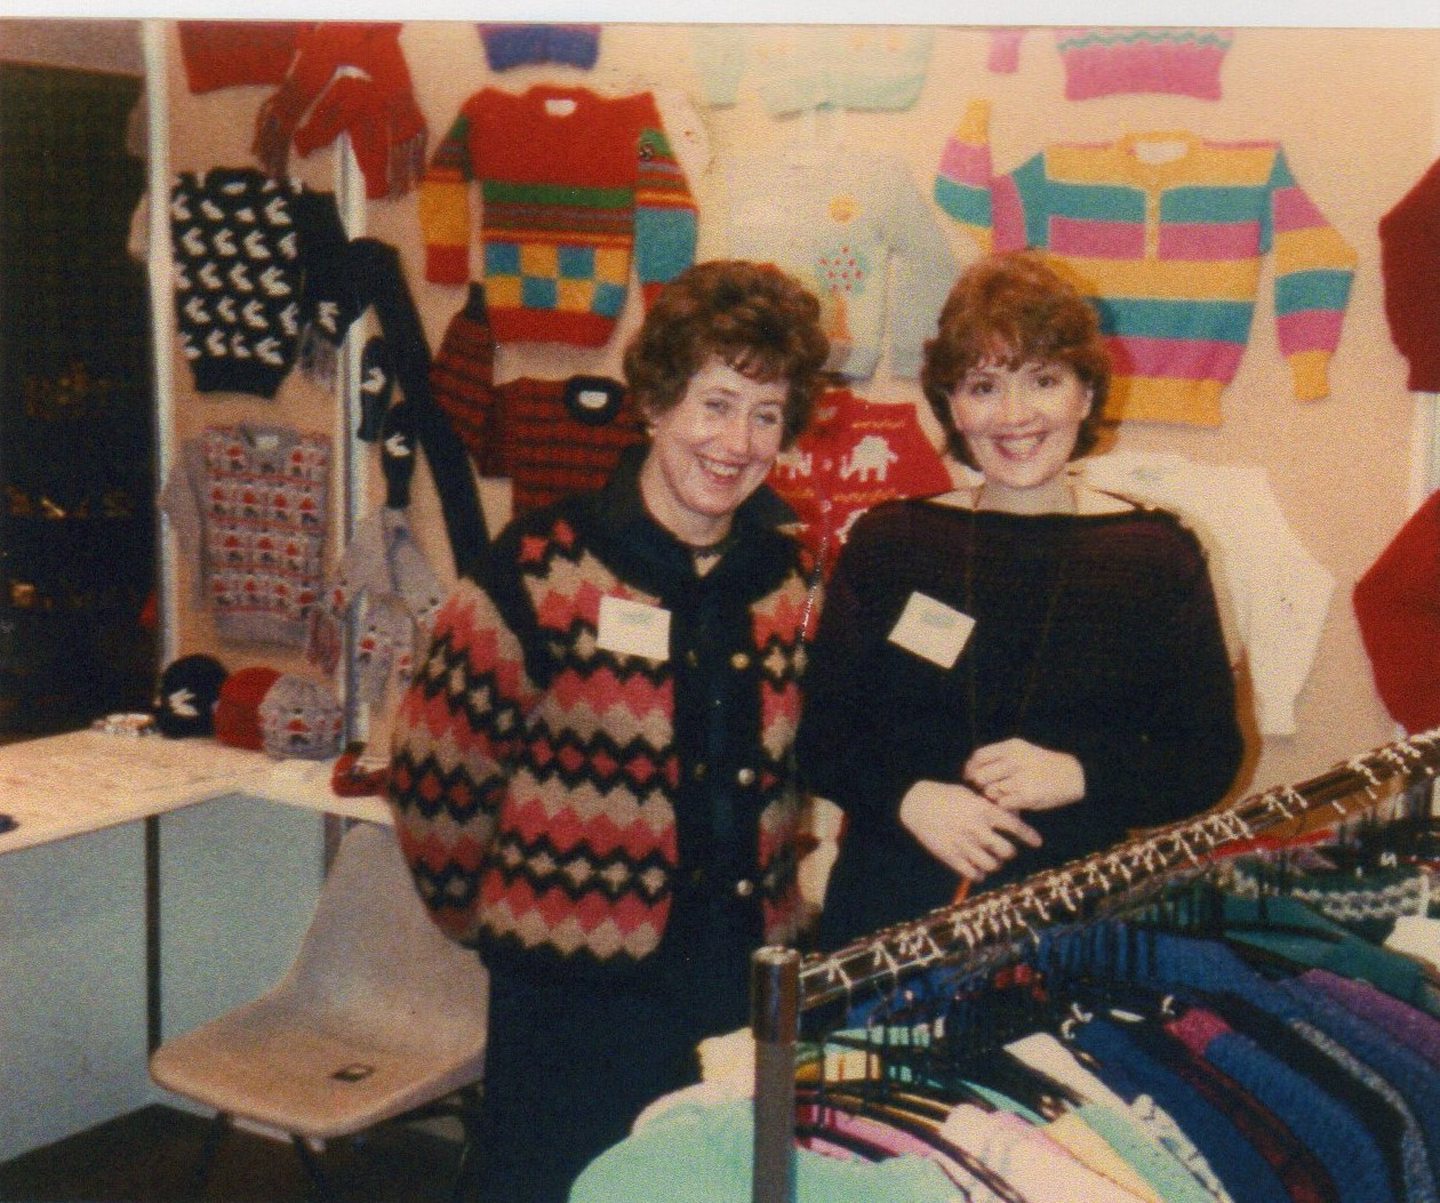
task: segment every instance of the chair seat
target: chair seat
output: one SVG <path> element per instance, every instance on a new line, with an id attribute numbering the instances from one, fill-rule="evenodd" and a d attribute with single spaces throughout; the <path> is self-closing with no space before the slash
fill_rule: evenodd
<path id="1" fill-rule="evenodd" d="M 151 1073 L 157 1084 L 192 1101 L 311 1139 L 324 1140 L 349 1135 L 399 1115 L 479 1079 L 483 1069 L 485 1034 L 481 1023 L 470 1049 L 440 1049 L 419 1029 L 402 1041 L 393 1030 L 367 1034 L 329 1024 L 303 1008 L 261 999 L 164 1043 L 151 1058 Z"/>

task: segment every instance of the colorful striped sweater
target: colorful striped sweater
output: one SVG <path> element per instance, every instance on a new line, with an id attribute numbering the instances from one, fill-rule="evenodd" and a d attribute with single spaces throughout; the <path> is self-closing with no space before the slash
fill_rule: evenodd
<path id="1" fill-rule="evenodd" d="M 1234 376 L 1248 340 L 1264 255 L 1272 255 L 1278 345 L 1290 364 L 1296 398 L 1305 402 L 1328 395 L 1328 364 L 1339 340 L 1357 255 L 1294 179 L 1277 142 L 1212 142 L 1184 131 L 1130 135 L 1108 144 L 1054 144 L 1006 175 L 993 176 L 988 138 L 988 105 L 975 101 L 944 148 L 935 187 L 936 202 L 974 235 L 983 249 L 1041 248 L 1096 303 L 1114 361 L 1115 373 L 1106 417 L 1218 426 L 1221 419 L 1220 394 Z M 1173 148 L 1179 154 L 1162 162 L 1146 161 L 1149 147 Z"/>
<path id="2" fill-rule="evenodd" d="M 632 260 L 646 300 L 695 259 L 696 207 L 687 180 L 667 140 L 653 97 L 648 92 L 608 99 L 585 89 L 544 85 L 517 95 L 487 87 L 467 100 L 432 159 L 420 188 L 419 210 L 426 251 L 426 278 L 434 283 L 464 284 L 470 279 L 471 182 L 479 180 L 483 274 L 495 335 L 500 342 L 531 340 L 599 347 L 609 339 L 627 298 Z"/>
<path id="3" fill-rule="evenodd" d="M 432 917 L 454 940 L 480 947 L 490 966 L 541 974 L 557 968 L 630 968 L 655 953 L 681 891 L 695 890 L 752 910 L 766 941 L 789 940 L 797 917 L 796 847 L 800 805 L 789 754 L 798 723 L 808 574 L 796 545 L 761 518 L 762 505 L 779 504 L 767 490 L 752 497 L 736 515 L 736 541 L 706 577 L 696 576 L 689 551 L 647 516 L 629 459 L 608 486 L 520 516 L 500 535 L 477 580 L 463 579 L 437 616 L 430 648 L 396 714 L 388 789 L 403 851 Z M 616 599 L 668 612 L 668 654 L 663 660 L 612 650 L 601 611 Z"/>

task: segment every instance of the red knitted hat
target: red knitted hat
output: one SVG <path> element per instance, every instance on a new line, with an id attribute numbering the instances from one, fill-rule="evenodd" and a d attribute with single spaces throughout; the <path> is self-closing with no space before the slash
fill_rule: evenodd
<path id="1" fill-rule="evenodd" d="M 259 705 L 281 675 L 277 670 L 262 665 L 237 670 L 229 676 L 221 687 L 214 714 L 214 731 L 216 739 L 227 745 L 259 751 L 265 746 Z"/>

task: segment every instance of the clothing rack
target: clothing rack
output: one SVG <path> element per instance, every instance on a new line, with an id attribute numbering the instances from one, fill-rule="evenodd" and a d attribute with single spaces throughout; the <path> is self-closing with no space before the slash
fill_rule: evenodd
<path id="1" fill-rule="evenodd" d="M 1207 872 L 1226 859 L 1250 850 L 1257 837 L 1334 825 L 1372 811 L 1410 786 L 1440 774 L 1440 727 L 1363 752 L 1306 781 L 1250 795 L 1224 807 L 1153 830 L 1108 849 L 877 932 L 832 953 L 803 958 L 794 949 L 760 948 L 751 960 L 752 1030 L 756 1043 L 753 1203 L 793 1203 L 795 1192 L 794 1122 L 795 1050 L 803 1015 L 827 1005 L 896 989 L 913 976 L 941 966 L 977 970 L 1015 960 L 1042 928 L 1091 921 L 1114 911 L 1131 908 L 1182 879 Z"/>

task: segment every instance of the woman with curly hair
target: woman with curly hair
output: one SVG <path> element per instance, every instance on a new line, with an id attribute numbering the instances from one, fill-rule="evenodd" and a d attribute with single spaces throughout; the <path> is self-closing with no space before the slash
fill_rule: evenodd
<path id="1" fill-rule="evenodd" d="M 736 260 L 696 264 L 663 289 L 623 357 L 629 400 L 648 423 L 650 440 L 604 487 L 517 517 L 438 614 L 432 645 L 398 711 L 388 789 L 402 843 L 420 894 L 445 932 L 478 950 L 492 976 L 480 1196 L 490 1203 L 565 1200 L 571 1181 L 598 1152 L 622 1139 L 646 1103 L 698 1078 L 697 1042 L 746 1023 L 749 953 L 762 943 L 789 940 L 797 918 L 796 843 L 800 801 L 791 770 L 811 575 L 780 523 L 789 513 L 763 483 L 774 461 L 807 423 L 828 349 L 815 298 L 778 269 Z"/>
<path id="2" fill-rule="evenodd" d="M 820 942 L 829 949 L 951 902 L 960 890 L 1003 883 L 1112 845 L 1134 829 L 1186 817 L 1220 800 L 1233 780 L 1243 752 L 1232 679 L 1207 566 L 1196 537 L 1173 515 L 1088 486 L 1074 461 L 1094 447 L 1110 374 L 1110 360 L 1093 308 L 1037 254 L 1017 251 L 980 260 L 953 287 L 925 353 L 921 384 L 953 454 L 974 473 L 974 483 L 939 496 L 878 505 L 856 522 L 830 581 L 806 685 L 806 706 L 797 748 L 806 784 L 846 812 L 846 828 L 821 915 Z"/>

